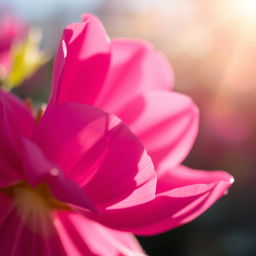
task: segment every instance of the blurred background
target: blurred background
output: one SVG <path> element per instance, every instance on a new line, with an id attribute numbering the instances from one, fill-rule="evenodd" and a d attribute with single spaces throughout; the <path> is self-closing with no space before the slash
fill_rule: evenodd
<path id="1" fill-rule="evenodd" d="M 80 20 L 81 13 L 88 12 L 96 14 L 103 22 L 109 34 L 113 37 L 138 37 L 143 38 L 151 42 L 167 56 L 172 64 L 175 75 L 175 90 L 190 95 L 199 106 L 201 115 L 200 132 L 194 147 L 185 163 L 191 167 L 201 169 L 225 169 L 234 175 L 236 180 L 228 195 L 223 198 L 204 214 L 192 223 L 158 236 L 139 239 L 148 254 L 154 256 L 163 255 L 186 256 L 256 256 L 256 169 L 256 94 L 256 0 L 121 0 L 4 0 L 0 0 L 0 18 L 8 13 L 17 17 L 25 23 L 39 27 L 42 32 L 42 39 L 41 48 L 46 50 L 48 61 L 29 79 L 25 81 L 21 87 L 14 90 L 22 96 L 28 95 L 41 101 L 47 99 L 49 91 L 52 65 L 52 60 L 50 56 L 54 55 L 63 28 L 68 24 Z"/>

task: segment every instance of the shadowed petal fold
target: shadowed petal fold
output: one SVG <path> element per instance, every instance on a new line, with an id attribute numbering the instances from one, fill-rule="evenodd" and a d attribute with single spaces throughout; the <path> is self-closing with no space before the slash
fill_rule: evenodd
<path id="1" fill-rule="evenodd" d="M 20 136 L 25 136 L 30 137 L 34 128 L 35 123 L 33 119 L 32 115 L 28 108 L 15 96 L 9 93 L 0 90 L 0 138 L 1 142 L 0 147 L 0 187 L 5 187 L 13 184 L 18 182 L 21 178 L 19 157 L 18 155 L 19 153 L 18 147 Z"/>
<path id="2" fill-rule="evenodd" d="M 48 160 L 38 146 L 34 143 L 26 139 L 22 139 L 21 144 L 22 160 L 25 178 L 32 186 L 36 186 L 40 184 L 47 184 L 51 190 L 52 194 L 60 201 L 69 204 L 81 207 L 95 211 L 96 210 L 93 204 L 86 193 L 73 181 L 66 177 L 61 169 L 55 164 Z"/>
<path id="3" fill-rule="evenodd" d="M 19 137 L 17 136 L 31 137 L 35 124 L 35 122 L 31 112 L 27 106 L 17 97 L 13 94 L 0 90 L 0 100 L 3 105 L 4 103 L 5 111 L 6 109 L 7 120 L 14 136 Z"/>
<path id="4" fill-rule="evenodd" d="M 75 103 L 65 103 L 57 106 L 53 107 L 47 111 L 36 128 L 34 135 L 34 139 L 49 159 L 58 164 L 69 178 L 73 180 L 83 188 L 96 205 L 96 207 L 121 207 L 121 205 L 125 205 L 129 206 L 139 204 L 151 200 L 155 197 L 156 181 L 156 174 L 151 160 L 138 140 L 121 121 L 117 117 L 108 114 L 94 107 Z"/>
<path id="5" fill-rule="evenodd" d="M 199 116 L 197 107 L 190 98 L 182 94 L 162 91 L 152 91 L 139 95 L 133 99 L 126 105 L 122 108 L 118 110 L 116 114 L 123 120 L 140 140 L 146 148 L 154 163 L 157 169 L 163 169 L 167 166 L 168 168 L 176 166 L 182 162 L 190 150 L 193 144 L 198 131 Z"/>

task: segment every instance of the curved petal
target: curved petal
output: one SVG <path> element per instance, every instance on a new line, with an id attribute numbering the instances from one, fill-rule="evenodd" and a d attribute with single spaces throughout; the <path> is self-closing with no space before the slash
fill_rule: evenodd
<path id="1" fill-rule="evenodd" d="M 111 227 L 134 233 L 140 235 L 152 235 L 160 233 L 184 224 L 193 220 L 205 211 L 218 199 L 224 195 L 233 182 L 233 177 L 226 173 L 221 171 L 213 172 L 190 170 L 182 167 L 175 170 L 175 174 L 166 172 L 165 175 L 159 178 L 158 191 L 155 199 L 143 205 L 117 211 L 109 211 L 99 217 L 99 221 Z M 178 174 L 181 169 L 181 175 Z M 170 182 L 170 186 L 168 187 L 168 182 Z"/>
<path id="2" fill-rule="evenodd" d="M 32 115 L 26 106 L 17 98 L 13 95 L 4 91 L 0 90 L 0 123 L 1 121 L 0 130 L 0 138 L 1 142 L 0 149 L 0 187 L 9 186 L 19 181 L 21 177 L 20 168 L 19 158 L 18 153 L 19 155 L 18 145 L 20 136 L 31 136 L 32 132 L 34 128 L 34 121 Z"/>
<path id="3" fill-rule="evenodd" d="M 123 204 L 128 205 L 134 205 L 151 200 L 155 196 L 156 182 L 156 175 L 151 160 L 140 143 L 124 124 L 119 119 L 100 110 L 94 107 L 75 103 L 65 103 L 48 109 L 35 130 L 34 138 L 45 154 L 50 160 L 58 164 L 63 169 L 67 176 L 73 180 L 83 188 L 95 204 L 97 202 L 96 207 L 118 207 Z"/>
<path id="4" fill-rule="evenodd" d="M 7 121 L 9 124 L 12 134 L 16 137 L 24 136 L 25 137 L 31 137 L 33 130 L 34 130 L 35 122 L 31 112 L 27 106 L 17 97 L 13 94 L 0 90 L 0 99 L 1 103 L 5 109 L 6 114 L 7 118 Z"/>
<path id="5" fill-rule="evenodd" d="M 21 212 L 14 199 L 3 193 L 0 193 L 0 246 L 2 255 L 7 255 L 18 256 L 23 255 L 30 256 L 39 255 L 37 256 L 67 255 L 57 233 L 56 232 L 52 223 L 50 216 L 42 212 L 37 211 L 37 212 L 26 211 L 26 214 Z"/>
<path id="6" fill-rule="evenodd" d="M 50 106 L 58 103 L 67 102 L 76 102 L 92 104 L 97 96 L 98 92 L 101 88 L 108 69 L 110 58 L 110 41 L 100 21 L 94 15 L 85 15 L 83 21 L 83 22 L 69 25 L 64 31 L 55 60 L 54 68 L 53 85 L 51 96 L 49 103 Z"/>
<path id="7" fill-rule="evenodd" d="M 157 193 L 161 193 L 169 190 L 185 186 L 193 185 L 198 184 L 209 184 L 213 183 L 217 181 L 223 181 L 230 182 L 231 185 L 234 181 L 234 178 L 228 173 L 224 171 L 208 171 L 198 170 L 192 169 L 182 165 L 180 165 L 180 166 L 176 168 L 158 172 L 158 176 Z"/>
<path id="8" fill-rule="evenodd" d="M 82 255 L 94 256 L 99 255 L 106 255 L 106 254 L 114 256 L 141 256 L 145 255 L 141 247 L 132 234 L 118 231 L 110 229 L 96 222 L 90 220 L 82 216 L 75 213 L 65 212 L 56 212 L 54 220 L 55 227 L 66 250 L 67 254 L 71 256 Z"/>
<path id="9" fill-rule="evenodd" d="M 69 204 L 77 206 L 96 211 L 91 201 L 84 191 L 78 187 L 76 183 L 66 177 L 61 169 L 55 164 L 48 160 L 40 149 L 36 144 L 31 141 L 26 139 L 22 139 L 21 144 L 21 157 L 25 176 L 25 180 L 33 186 L 37 186 L 41 184 L 47 184 L 51 190 L 52 194 L 60 201 Z"/>
<path id="10" fill-rule="evenodd" d="M 182 162 L 189 152 L 193 144 L 198 131 L 199 113 L 197 108 L 190 98 L 184 95 L 177 93 L 161 91 L 152 91 L 134 97 L 131 101 L 118 111 L 117 114 L 129 127 L 144 145 L 152 159 L 157 169 L 173 168 Z"/>
<path id="11" fill-rule="evenodd" d="M 111 63 L 107 78 L 101 91 L 99 91 L 99 97 L 96 103 L 96 105 L 111 113 L 116 113 L 117 109 L 125 102 L 137 94 L 152 90 L 170 90 L 173 84 L 173 72 L 167 59 L 150 44 L 142 40 L 132 39 L 114 39 L 111 43 Z"/>

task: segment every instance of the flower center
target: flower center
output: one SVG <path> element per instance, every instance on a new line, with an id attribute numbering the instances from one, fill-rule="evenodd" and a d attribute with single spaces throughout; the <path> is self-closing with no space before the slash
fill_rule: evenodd
<path id="1" fill-rule="evenodd" d="M 69 206 L 53 197 L 49 188 L 47 184 L 41 184 L 35 187 L 33 187 L 26 183 L 23 182 L 16 185 L 6 188 L 0 190 L 13 198 L 13 206 L 16 213 L 19 217 L 21 222 L 32 231 L 45 237 L 50 237 L 54 234 L 54 230 L 52 222 L 52 215 L 53 211 L 58 209 L 63 210 L 71 210 Z"/>
<path id="2" fill-rule="evenodd" d="M 30 185 L 25 182 L 21 182 L 21 183 L 15 185 L 7 188 L 1 189 L 0 190 L 5 193 L 11 196 L 14 200 L 16 202 L 17 206 L 22 204 L 28 208 L 30 208 L 34 206 L 41 206 L 38 208 L 44 208 L 49 210 L 52 209 L 59 209 L 70 210 L 69 206 L 62 202 L 56 199 L 52 194 L 47 184 L 42 183 L 34 187 Z"/>

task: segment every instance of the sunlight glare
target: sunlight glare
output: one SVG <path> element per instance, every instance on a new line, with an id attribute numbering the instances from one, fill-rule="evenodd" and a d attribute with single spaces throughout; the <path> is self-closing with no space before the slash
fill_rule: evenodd
<path id="1" fill-rule="evenodd" d="M 256 1 L 254 0 L 231 0 L 230 3 L 230 7 L 233 11 L 236 16 L 241 22 L 246 23 L 246 25 L 256 25 Z"/>

